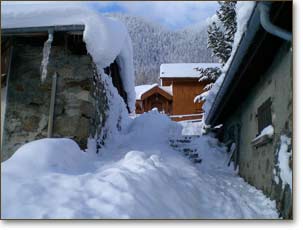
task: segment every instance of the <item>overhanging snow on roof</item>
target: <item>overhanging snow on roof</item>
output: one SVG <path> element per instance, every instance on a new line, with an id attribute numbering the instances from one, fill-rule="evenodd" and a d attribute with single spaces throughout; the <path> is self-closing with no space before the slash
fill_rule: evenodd
<path id="1" fill-rule="evenodd" d="M 85 7 L 73 6 L 57 6 L 53 5 L 41 6 L 33 6 L 29 8 L 10 6 L 6 5 L 1 8 L 1 30 L 5 35 L 23 32 L 31 32 L 36 31 L 47 32 L 52 29 L 59 31 L 83 31 L 83 40 L 86 44 L 87 51 L 91 55 L 93 60 L 97 67 L 98 72 L 102 73 L 104 68 L 107 67 L 116 60 L 120 68 L 121 79 L 123 83 L 124 89 L 127 94 L 127 100 L 130 110 L 133 111 L 135 103 L 134 81 L 133 54 L 131 42 L 128 32 L 125 26 L 118 20 L 103 16 Z M 112 88 L 108 90 L 114 91 Z"/>
<path id="2" fill-rule="evenodd" d="M 160 78 L 199 78 L 200 76 L 200 72 L 195 69 L 198 68 L 211 68 L 220 67 L 220 63 L 169 63 L 165 64 L 161 64 L 160 69 Z"/>
<path id="3" fill-rule="evenodd" d="M 159 85 L 157 84 L 153 84 L 151 85 L 140 85 L 135 87 L 136 96 L 136 100 L 141 100 L 141 96 L 146 92 L 155 87 Z"/>

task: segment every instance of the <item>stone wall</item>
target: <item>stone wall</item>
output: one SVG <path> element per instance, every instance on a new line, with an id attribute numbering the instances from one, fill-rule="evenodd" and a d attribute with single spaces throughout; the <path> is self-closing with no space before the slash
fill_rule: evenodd
<path id="1" fill-rule="evenodd" d="M 53 130 L 53 137 L 68 137 L 74 139 L 79 144 L 82 149 L 86 148 L 87 139 L 90 135 L 95 137 L 96 129 L 96 123 L 100 123 L 101 116 L 105 116 L 106 104 L 106 96 L 103 89 L 98 96 L 101 103 L 97 109 L 103 113 L 95 111 L 96 97 L 92 91 L 93 79 L 93 68 L 92 61 L 89 55 L 79 55 L 74 54 L 60 45 L 52 46 L 48 70 L 47 78 L 45 82 L 41 83 L 40 67 L 42 55 L 43 44 L 28 45 L 23 43 L 18 43 L 17 40 L 14 45 L 13 60 L 8 87 L 6 114 L 4 124 L 4 128 L 2 152 L 2 161 L 7 159 L 22 145 L 30 141 L 47 137 L 49 110 L 51 94 L 52 75 L 56 72 L 58 73 L 54 123 Z"/>
<path id="2" fill-rule="evenodd" d="M 280 135 L 286 135 L 292 138 L 292 92 L 291 53 L 289 45 L 285 45 L 280 50 L 272 65 L 258 83 L 251 91 L 248 97 L 246 97 L 236 111 L 226 121 L 224 125 L 224 130 L 225 140 L 232 135 L 229 131 L 234 129 L 237 125 L 240 127 L 239 155 L 239 173 L 247 182 L 264 191 L 271 198 L 277 200 L 277 205 L 283 217 L 288 218 L 291 216 L 292 194 L 288 187 L 282 189 L 281 183 L 275 184 L 273 171 L 277 161 L 277 153 L 280 143 Z M 258 127 L 257 110 L 260 105 L 269 98 L 273 99 L 271 107 L 272 113 L 272 121 L 274 129 L 274 135 L 272 141 L 256 148 L 251 142 L 255 138 L 258 133 Z"/>

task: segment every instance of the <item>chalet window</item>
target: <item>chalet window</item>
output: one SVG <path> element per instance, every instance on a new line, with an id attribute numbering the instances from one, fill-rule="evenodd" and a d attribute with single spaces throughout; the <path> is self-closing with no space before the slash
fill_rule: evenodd
<path id="1" fill-rule="evenodd" d="M 258 134 L 260 134 L 263 129 L 268 126 L 272 124 L 271 103 L 272 104 L 271 98 L 269 98 L 258 108 L 257 112 L 258 126 Z"/>

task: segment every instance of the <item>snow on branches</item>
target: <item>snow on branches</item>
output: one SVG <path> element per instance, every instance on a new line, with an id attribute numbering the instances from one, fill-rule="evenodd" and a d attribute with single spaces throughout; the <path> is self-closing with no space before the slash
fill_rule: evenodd
<path id="1" fill-rule="evenodd" d="M 234 36 L 237 29 L 236 12 L 236 1 L 218 1 L 220 6 L 216 13 L 216 20 L 211 23 L 208 28 L 208 48 L 212 49 L 213 56 L 217 57 L 220 63 L 225 64 L 231 55 L 232 47 L 234 40 Z"/>
<path id="2" fill-rule="evenodd" d="M 202 82 L 207 81 L 208 83 L 204 88 L 204 90 L 210 90 L 213 84 L 218 78 L 221 74 L 221 68 L 217 67 L 209 67 L 207 68 L 194 68 L 201 73 L 199 81 Z"/>

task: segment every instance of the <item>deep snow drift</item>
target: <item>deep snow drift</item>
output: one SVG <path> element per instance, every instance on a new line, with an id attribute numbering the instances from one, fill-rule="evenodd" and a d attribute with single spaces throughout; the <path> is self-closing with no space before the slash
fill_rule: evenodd
<path id="1" fill-rule="evenodd" d="M 182 125 L 183 129 L 182 130 L 182 135 L 201 135 L 202 133 L 203 127 L 203 123 L 200 121 L 179 121 L 181 122 L 177 122 Z"/>
<path id="2" fill-rule="evenodd" d="M 168 140 L 180 138 L 182 126 L 156 111 L 152 111 L 135 118 L 129 125 L 125 133 L 119 136 L 105 147 L 100 155 L 81 151 L 75 142 L 68 139 L 44 139 L 27 144 L 22 147 L 8 160 L 2 163 L 2 203 L 2 218 L 278 218 L 274 202 L 265 197 L 262 192 L 247 184 L 229 168 L 226 167 L 227 154 L 225 148 L 215 139 L 209 136 L 205 136 L 195 139 L 191 146 L 197 150 L 203 160 L 202 164 L 194 164 L 182 154 L 171 147 Z"/>

